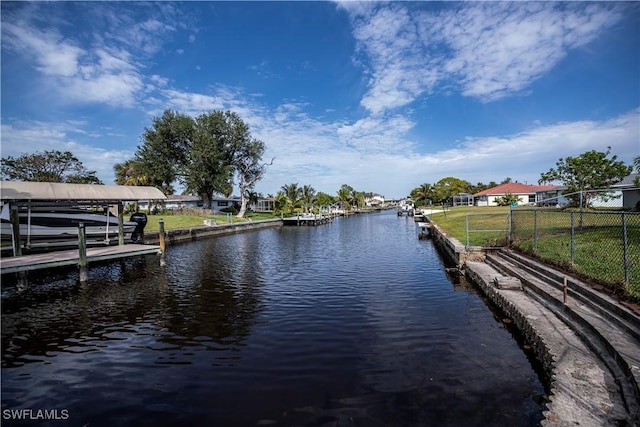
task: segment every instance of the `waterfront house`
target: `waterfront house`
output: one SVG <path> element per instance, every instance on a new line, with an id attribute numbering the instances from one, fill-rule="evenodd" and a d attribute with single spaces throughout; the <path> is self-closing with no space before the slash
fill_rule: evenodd
<path id="1" fill-rule="evenodd" d="M 468 193 L 460 193 L 458 194 L 453 196 L 449 199 L 449 203 L 453 206 L 473 206 L 474 204 L 474 196 Z"/>
<path id="2" fill-rule="evenodd" d="M 640 211 L 640 187 L 636 184 L 636 180 L 640 180 L 640 174 L 635 173 L 626 177 L 622 180 L 612 186 L 612 189 L 622 192 L 622 208 L 625 209 Z"/>
<path id="3" fill-rule="evenodd" d="M 201 198 L 197 196 L 189 195 L 169 195 L 164 203 L 165 208 L 169 210 L 173 210 L 187 208 L 203 208 L 203 202 Z"/>
<path id="4" fill-rule="evenodd" d="M 568 205 L 571 201 L 563 194 L 567 187 L 563 186 L 556 186 L 553 188 L 536 191 L 535 202 L 536 206 L 549 207 L 562 207 Z"/>
<path id="5" fill-rule="evenodd" d="M 253 203 L 249 205 L 249 210 L 256 212 L 273 212 L 275 209 L 275 198 L 271 197 L 267 197 L 265 198 L 258 198 L 257 203 Z"/>
<path id="6" fill-rule="evenodd" d="M 518 199 L 517 205 L 532 205 L 536 203 L 536 192 L 541 191 L 550 190 L 558 186 L 550 185 L 528 185 L 515 182 L 510 182 L 487 189 L 473 195 L 476 206 L 497 206 L 498 204 L 496 200 L 507 195 L 515 195 Z"/>
<path id="7" fill-rule="evenodd" d="M 385 205 L 385 200 L 384 196 L 375 193 L 370 197 L 365 198 L 365 205 L 369 207 L 384 207 Z"/>
<path id="8" fill-rule="evenodd" d="M 640 210 L 640 188 L 636 185 L 635 181 L 640 174 L 631 174 L 619 182 L 605 189 L 591 190 L 586 191 L 591 195 L 589 202 L 589 206 L 596 208 L 603 208 L 633 210 Z M 558 186 L 549 190 L 544 190 L 536 192 L 536 205 L 541 206 L 551 206 L 562 207 L 570 204 L 571 200 L 565 194 L 566 190 L 566 186 Z M 579 195 L 577 191 L 574 195 Z"/>

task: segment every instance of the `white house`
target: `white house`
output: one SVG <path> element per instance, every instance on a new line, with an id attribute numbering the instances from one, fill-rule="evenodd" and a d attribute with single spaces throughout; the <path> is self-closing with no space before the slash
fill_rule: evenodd
<path id="1" fill-rule="evenodd" d="M 539 191 L 551 190 L 557 186 L 551 185 L 540 185 L 536 186 L 523 184 L 514 182 L 499 185 L 482 191 L 473 195 L 476 206 L 497 206 L 498 204 L 496 200 L 507 195 L 512 195 L 518 198 L 517 205 L 531 205 L 536 203 L 536 193 Z"/>
<path id="2" fill-rule="evenodd" d="M 371 197 L 368 197 L 364 199 L 365 203 L 366 206 L 373 207 L 381 207 L 385 206 L 385 200 L 384 196 L 377 194 L 374 193 Z"/>
<path id="3" fill-rule="evenodd" d="M 611 187 L 622 192 L 622 208 L 625 209 L 640 211 L 640 188 L 636 184 L 636 180 L 640 180 L 640 174 L 636 173 L 626 177 L 618 183 L 615 184 Z"/>
<path id="4" fill-rule="evenodd" d="M 537 206 L 543 206 L 560 207 L 568 205 L 570 202 L 570 200 L 562 194 L 567 188 L 564 186 L 557 186 L 550 189 L 541 190 L 536 192 L 536 198 L 535 202 Z"/>

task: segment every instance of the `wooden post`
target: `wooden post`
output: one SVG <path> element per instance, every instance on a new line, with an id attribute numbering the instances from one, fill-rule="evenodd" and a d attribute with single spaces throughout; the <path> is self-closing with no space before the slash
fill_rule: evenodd
<path id="1" fill-rule="evenodd" d="M 17 209 L 10 210 L 10 220 L 12 225 L 13 247 L 13 252 L 14 256 L 22 256 L 21 247 L 21 242 L 19 220 L 19 213 Z"/>
<path id="2" fill-rule="evenodd" d="M 123 224 L 124 220 L 123 217 L 124 213 L 124 209 L 122 201 L 121 201 L 119 202 L 118 203 L 118 244 L 121 246 L 125 244 L 124 239 L 124 228 Z"/>
<path id="3" fill-rule="evenodd" d="M 78 239 L 79 261 L 78 265 L 79 267 L 79 278 L 81 283 L 85 283 L 88 279 L 88 275 L 87 266 L 88 266 L 86 249 L 86 240 L 85 225 L 81 222 L 78 226 Z"/>
<path id="4" fill-rule="evenodd" d="M 164 223 L 163 219 L 159 219 L 159 233 L 160 255 L 160 265 L 163 266 L 166 264 L 165 257 L 166 242 L 165 237 Z"/>

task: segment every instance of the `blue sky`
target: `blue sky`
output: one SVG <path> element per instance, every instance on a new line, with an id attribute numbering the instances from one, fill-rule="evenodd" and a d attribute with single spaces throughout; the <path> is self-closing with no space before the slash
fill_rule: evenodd
<path id="1" fill-rule="evenodd" d="M 107 184 L 113 183 L 113 164 L 132 158 L 145 127 L 166 108 L 194 115 L 217 109 L 236 111 L 266 147 L 265 160 L 276 158 L 255 190 L 275 194 L 282 185 L 296 182 L 334 195 L 342 184 L 391 197 L 404 197 L 415 187 L 451 176 L 477 183 L 510 179 L 534 184 L 561 157 L 576 156 L 588 150 L 611 151 L 627 163 L 640 154 L 640 2 L 470 2 L 149 2 L 2 2 L 1 127 L 2 156 L 54 149 L 72 152 Z"/>

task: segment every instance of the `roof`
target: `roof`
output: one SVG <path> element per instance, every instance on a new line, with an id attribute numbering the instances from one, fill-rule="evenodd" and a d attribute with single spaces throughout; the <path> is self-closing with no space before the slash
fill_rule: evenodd
<path id="1" fill-rule="evenodd" d="M 158 188 L 147 186 L 96 185 L 90 184 L 74 184 L 39 182 L 26 182 L 0 181 L 0 193 L 2 201 L 110 201 L 114 202 L 123 201 L 152 200 L 161 200 L 167 198 Z"/>
<path id="2" fill-rule="evenodd" d="M 640 177 L 640 174 L 636 173 L 627 176 L 617 183 L 611 186 L 614 188 L 626 187 L 630 187 L 634 188 L 636 187 L 635 183 L 635 179 L 639 177 Z"/>
<path id="3" fill-rule="evenodd" d="M 482 191 L 473 195 L 476 197 L 479 196 L 496 196 L 510 194 L 532 194 L 538 191 L 543 191 L 552 189 L 558 187 L 555 185 L 529 185 L 518 183 L 506 183 Z"/>
<path id="4" fill-rule="evenodd" d="M 202 201 L 202 198 L 198 196 L 190 195 L 177 195 L 173 194 L 175 195 L 168 195 L 166 199 L 167 202 L 197 202 Z"/>

